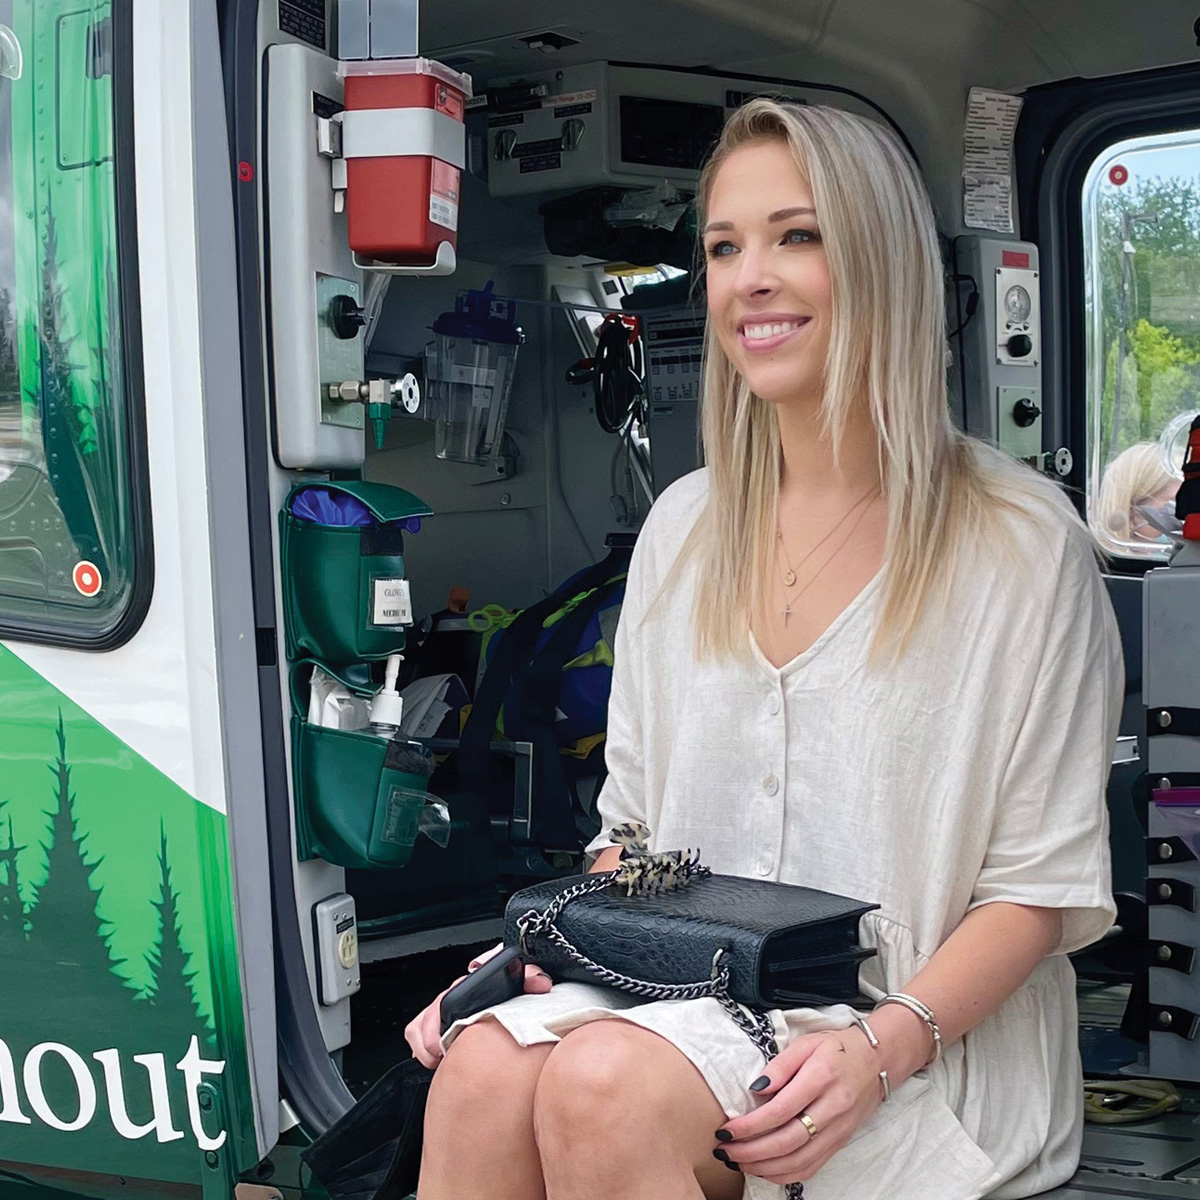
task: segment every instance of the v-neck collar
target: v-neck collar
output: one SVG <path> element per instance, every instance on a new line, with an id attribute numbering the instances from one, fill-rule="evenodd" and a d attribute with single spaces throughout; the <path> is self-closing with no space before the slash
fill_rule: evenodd
<path id="1" fill-rule="evenodd" d="M 882 567 L 847 604 L 810 646 L 779 667 L 775 666 L 762 651 L 752 630 L 748 631 L 753 657 L 773 677 L 781 680 L 804 666 L 814 658 L 835 638 L 842 627 L 850 621 L 855 613 L 864 606 L 880 585 L 883 574 Z"/>

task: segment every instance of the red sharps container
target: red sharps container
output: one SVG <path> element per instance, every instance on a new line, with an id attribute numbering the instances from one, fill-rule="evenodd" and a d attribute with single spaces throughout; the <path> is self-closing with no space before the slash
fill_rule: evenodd
<path id="1" fill-rule="evenodd" d="M 339 62 L 338 75 L 344 82 L 344 100 L 342 154 L 346 161 L 346 205 L 349 245 L 358 255 L 391 264 L 432 265 L 443 243 L 456 248 L 461 173 L 465 162 L 464 108 L 471 93 L 470 77 L 423 58 Z"/>

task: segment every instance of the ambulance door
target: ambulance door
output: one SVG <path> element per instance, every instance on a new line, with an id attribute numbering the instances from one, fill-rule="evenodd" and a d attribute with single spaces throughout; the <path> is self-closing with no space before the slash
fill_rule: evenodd
<path id="1" fill-rule="evenodd" d="M 89 1196 L 230 1196 L 237 1176 L 253 1168 L 276 1141 L 278 1107 L 270 910 L 245 495 L 230 173 L 214 0 L 0 0 L 0 1192 L 19 1179 Z"/>

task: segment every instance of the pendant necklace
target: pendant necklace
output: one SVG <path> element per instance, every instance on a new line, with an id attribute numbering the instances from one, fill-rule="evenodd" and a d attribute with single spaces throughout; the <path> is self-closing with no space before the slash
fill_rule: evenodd
<path id="1" fill-rule="evenodd" d="M 785 590 L 795 585 L 797 579 L 796 568 L 800 567 L 823 545 L 829 540 L 853 513 L 869 499 L 873 502 L 882 490 L 878 484 L 873 486 L 854 504 L 831 530 L 793 567 L 784 559 L 787 570 L 783 577 L 785 588 L 783 618 L 786 627 L 792 611 L 792 601 L 798 599 L 816 580 L 826 567 L 847 543 L 870 508 L 870 503 L 863 509 L 844 538 L 793 598 L 789 599 Z M 786 553 L 781 528 L 778 528 L 778 538 L 782 551 Z"/>
<path id="2" fill-rule="evenodd" d="M 832 537 L 851 515 L 868 497 L 879 490 L 878 484 L 873 486 L 859 499 L 827 533 L 819 542 L 806 553 L 794 567 L 787 562 L 786 551 L 781 525 L 777 525 L 777 536 L 786 569 L 783 576 L 785 587 L 790 587 L 795 585 L 797 578 L 797 570 L 818 550 Z"/>

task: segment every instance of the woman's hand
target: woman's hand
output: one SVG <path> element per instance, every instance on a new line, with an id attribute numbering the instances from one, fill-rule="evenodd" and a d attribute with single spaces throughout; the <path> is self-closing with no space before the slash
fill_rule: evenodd
<path id="1" fill-rule="evenodd" d="M 441 1045 L 441 1018 L 440 1007 L 442 998 L 450 988 L 446 988 L 406 1026 L 405 1037 L 418 1061 L 427 1068 L 436 1068 L 443 1056 Z M 527 964 L 525 970 L 524 989 L 526 993 L 545 993 L 551 990 L 552 983 L 549 976 L 534 964 Z M 468 974 L 472 973 L 502 950 L 504 944 L 500 943 L 469 962 Z M 452 987 L 468 976 L 464 975 L 455 980 Z"/>
<path id="2" fill-rule="evenodd" d="M 853 1028 L 802 1036 L 784 1049 L 765 1069 L 763 1087 L 754 1089 L 767 1100 L 754 1111 L 728 1121 L 719 1133 L 719 1156 L 739 1165 L 743 1171 L 780 1185 L 808 1180 L 846 1143 L 882 1100 L 879 1056 L 859 1030 Z M 813 1137 L 798 1116 L 806 1112 L 818 1132 Z"/>

